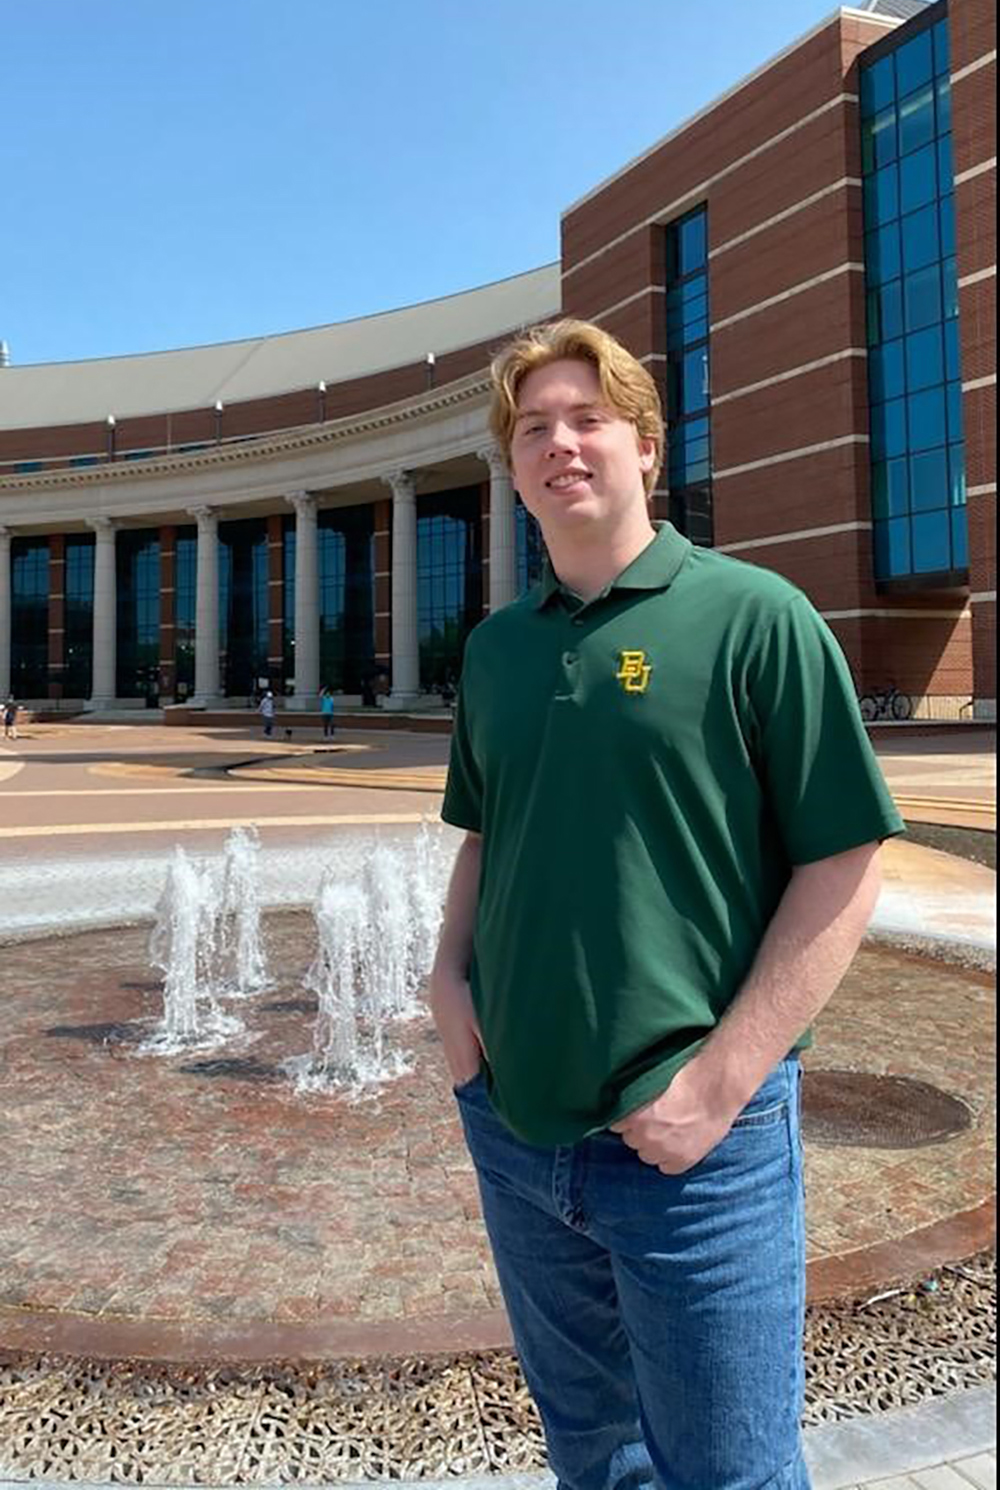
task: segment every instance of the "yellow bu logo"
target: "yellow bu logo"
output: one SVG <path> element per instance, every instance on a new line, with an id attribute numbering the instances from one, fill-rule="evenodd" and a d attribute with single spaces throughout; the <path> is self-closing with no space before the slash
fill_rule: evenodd
<path id="1" fill-rule="evenodd" d="M 619 668 L 616 677 L 627 693 L 643 693 L 647 690 L 652 671 L 652 665 L 647 663 L 645 652 L 640 650 L 630 650 L 620 652 Z"/>

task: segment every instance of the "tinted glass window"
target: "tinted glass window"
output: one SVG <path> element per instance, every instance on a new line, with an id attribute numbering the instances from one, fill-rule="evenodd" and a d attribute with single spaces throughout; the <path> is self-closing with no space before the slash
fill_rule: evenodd
<path id="1" fill-rule="evenodd" d="M 926 145 L 933 140 L 935 132 L 934 98 L 935 92 L 933 84 L 929 82 L 925 86 L 900 101 L 898 115 L 899 154 L 903 156 Z"/>
<path id="2" fill-rule="evenodd" d="M 951 127 L 951 90 L 950 79 L 946 76 L 938 79 L 936 85 L 937 103 L 936 127 L 939 134 L 944 135 Z"/>
<path id="3" fill-rule="evenodd" d="M 707 215 L 703 212 L 698 212 L 685 219 L 679 226 L 679 266 L 681 275 L 685 276 L 705 265 L 707 258 Z"/>
<path id="4" fill-rule="evenodd" d="M 866 222 L 870 224 L 883 224 L 897 217 L 900 211 L 899 198 L 899 169 L 896 164 L 892 164 L 879 171 L 875 172 L 866 180 L 864 185 Z"/>
<path id="5" fill-rule="evenodd" d="M 899 96 L 904 96 L 920 85 L 931 79 L 934 68 L 932 32 L 928 29 L 923 31 L 895 51 L 896 81 L 897 92 Z"/>
<path id="6" fill-rule="evenodd" d="M 870 345 L 880 341 L 898 337 L 903 332 L 902 291 L 900 280 L 896 280 L 868 292 L 868 339 Z"/>
<path id="7" fill-rule="evenodd" d="M 866 113 L 873 114 L 894 102 L 895 92 L 894 58 L 891 53 L 862 71 L 861 80 L 861 96 L 862 106 Z"/>
<path id="8" fill-rule="evenodd" d="M 907 330 L 914 331 L 940 321 L 942 316 L 941 276 L 940 267 L 936 264 L 907 276 L 903 282 L 903 291 L 905 302 L 905 318 Z"/>
<path id="9" fill-rule="evenodd" d="M 946 421 L 944 388 L 937 388 L 912 395 L 908 400 L 909 448 L 914 451 L 926 449 L 946 443 Z"/>
<path id="10" fill-rule="evenodd" d="M 949 446 L 949 498 L 951 506 L 964 506 L 966 502 L 966 480 L 964 447 L 960 444 Z"/>
<path id="11" fill-rule="evenodd" d="M 913 510 L 923 510 L 944 507 L 948 502 L 948 483 L 946 451 L 942 447 L 932 451 L 914 454 L 910 459 L 910 499 Z"/>
<path id="12" fill-rule="evenodd" d="M 939 323 L 906 338 L 906 379 L 908 391 L 913 392 L 944 382 L 944 347 L 942 329 Z"/>
<path id="13" fill-rule="evenodd" d="M 930 144 L 902 160 L 899 165 L 899 212 L 904 215 L 935 200 L 937 193 L 936 164 L 936 151 L 934 145 Z"/>
<path id="14" fill-rule="evenodd" d="M 866 265 L 868 277 L 871 283 L 879 284 L 898 277 L 900 273 L 900 228 L 898 223 L 892 223 L 875 233 L 869 233 L 866 238 Z"/>
<path id="15" fill-rule="evenodd" d="M 902 340 L 887 343 L 872 351 L 869 362 L 870 396 L 875 403 L 900 396 L 906 391 L 905 378 L 904 344 Z"/>
<path id="16" fill-rule="evenodd" d="M 913 213 L 902 219 L 901 227 L 903 268 L 907 273 L 930 264 L 940 257 L 940 244 L 937 207 L 932 205 Z"/>
<path id="17" fill-rule="evenodd" d="M 947 74 L 950 66 L 950 52 L 947 21 L 943 20 L 933 27 L 933 43 L 935 72 L 939 74 Z"/>
<path id="18" fill-rule="evenodd" d="M 913 569 L 915 573 L 931 573 L 951 569 L 951 551 L 949 514 L 945 509 L 937 512 L 914 514 L 911 531 Z"/>

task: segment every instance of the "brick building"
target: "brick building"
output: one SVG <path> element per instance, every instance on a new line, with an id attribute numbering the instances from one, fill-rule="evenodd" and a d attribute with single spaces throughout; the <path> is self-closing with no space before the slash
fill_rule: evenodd
<path id="1" fill-rule="evenodd" d="M 513 598 L 538 572 L 540 542 L 486 433 L 489 354 L 517 327 L 564 313 L 598 320 L 643 359 L 659 382 L 668 416 L 669 452 L 655 506 L 694 539 L 780 571 L 806 590 L 841 639 L 861 691 L 896 685 L 926 717 L 995 716 L 995 8 L 990 0 L 868 0 L 860 9 L 842 9 L 563 213 L 561 261 L 474 291 L 356 321 L 254 341 L 74 364 L 0 368 L 0 688 L 29 701 L 243 700 L 266 682 L 308 708 L 322 684 L 355 697 L 378 668 L 391 676 L 390 706 L 405 707 L 458 673 L 465 634 L 486 611 Z"/>

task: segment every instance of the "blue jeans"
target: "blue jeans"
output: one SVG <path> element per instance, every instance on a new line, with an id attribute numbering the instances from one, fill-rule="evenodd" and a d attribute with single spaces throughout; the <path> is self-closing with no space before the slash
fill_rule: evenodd
<path id="1" fill-rule="evenodd" d="M 799 1119 L 799 1063 L 792 1057 L 776 1067 L 718 1147 L 683 1176 L 668 1176 L 642 1162 L 619 1136 L 604 1131 L 571 1146 L 546 1149 L 524 1144 L 495 1116 L 481 1075 L 455 1092 L 477 1172 L 484 1215 L 519 1357 L 544 1424 L 550 1465 L 562 1490 L 809 1490 L 809 1477 L 802 1458 L 799 1425 L 803 1394 L 804 1217 Z"/>

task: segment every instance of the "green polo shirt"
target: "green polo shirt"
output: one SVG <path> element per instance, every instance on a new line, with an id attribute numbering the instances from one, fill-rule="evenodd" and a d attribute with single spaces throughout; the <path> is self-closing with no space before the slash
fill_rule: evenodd
<path id="1" fill-rule="evenodd" d="M 539 587 L 478 625 L 466 646 L 442 817 L 483 837 L 482 868 L 470 979 L 485 1046 L 490 1097 L 501 1118 L 524 1140 L 544 1146 L 573 1143 L 661 1093 L 704 1041 L 740 988 L 795 867 L 899 832 L 903 828 L 864 731 L 849 671 L 837 642 L 804 595 L 777 574 L 692 545 L 665 523 L 643 553 L 599 596 L 584 604 L 549 572 Z"/>

